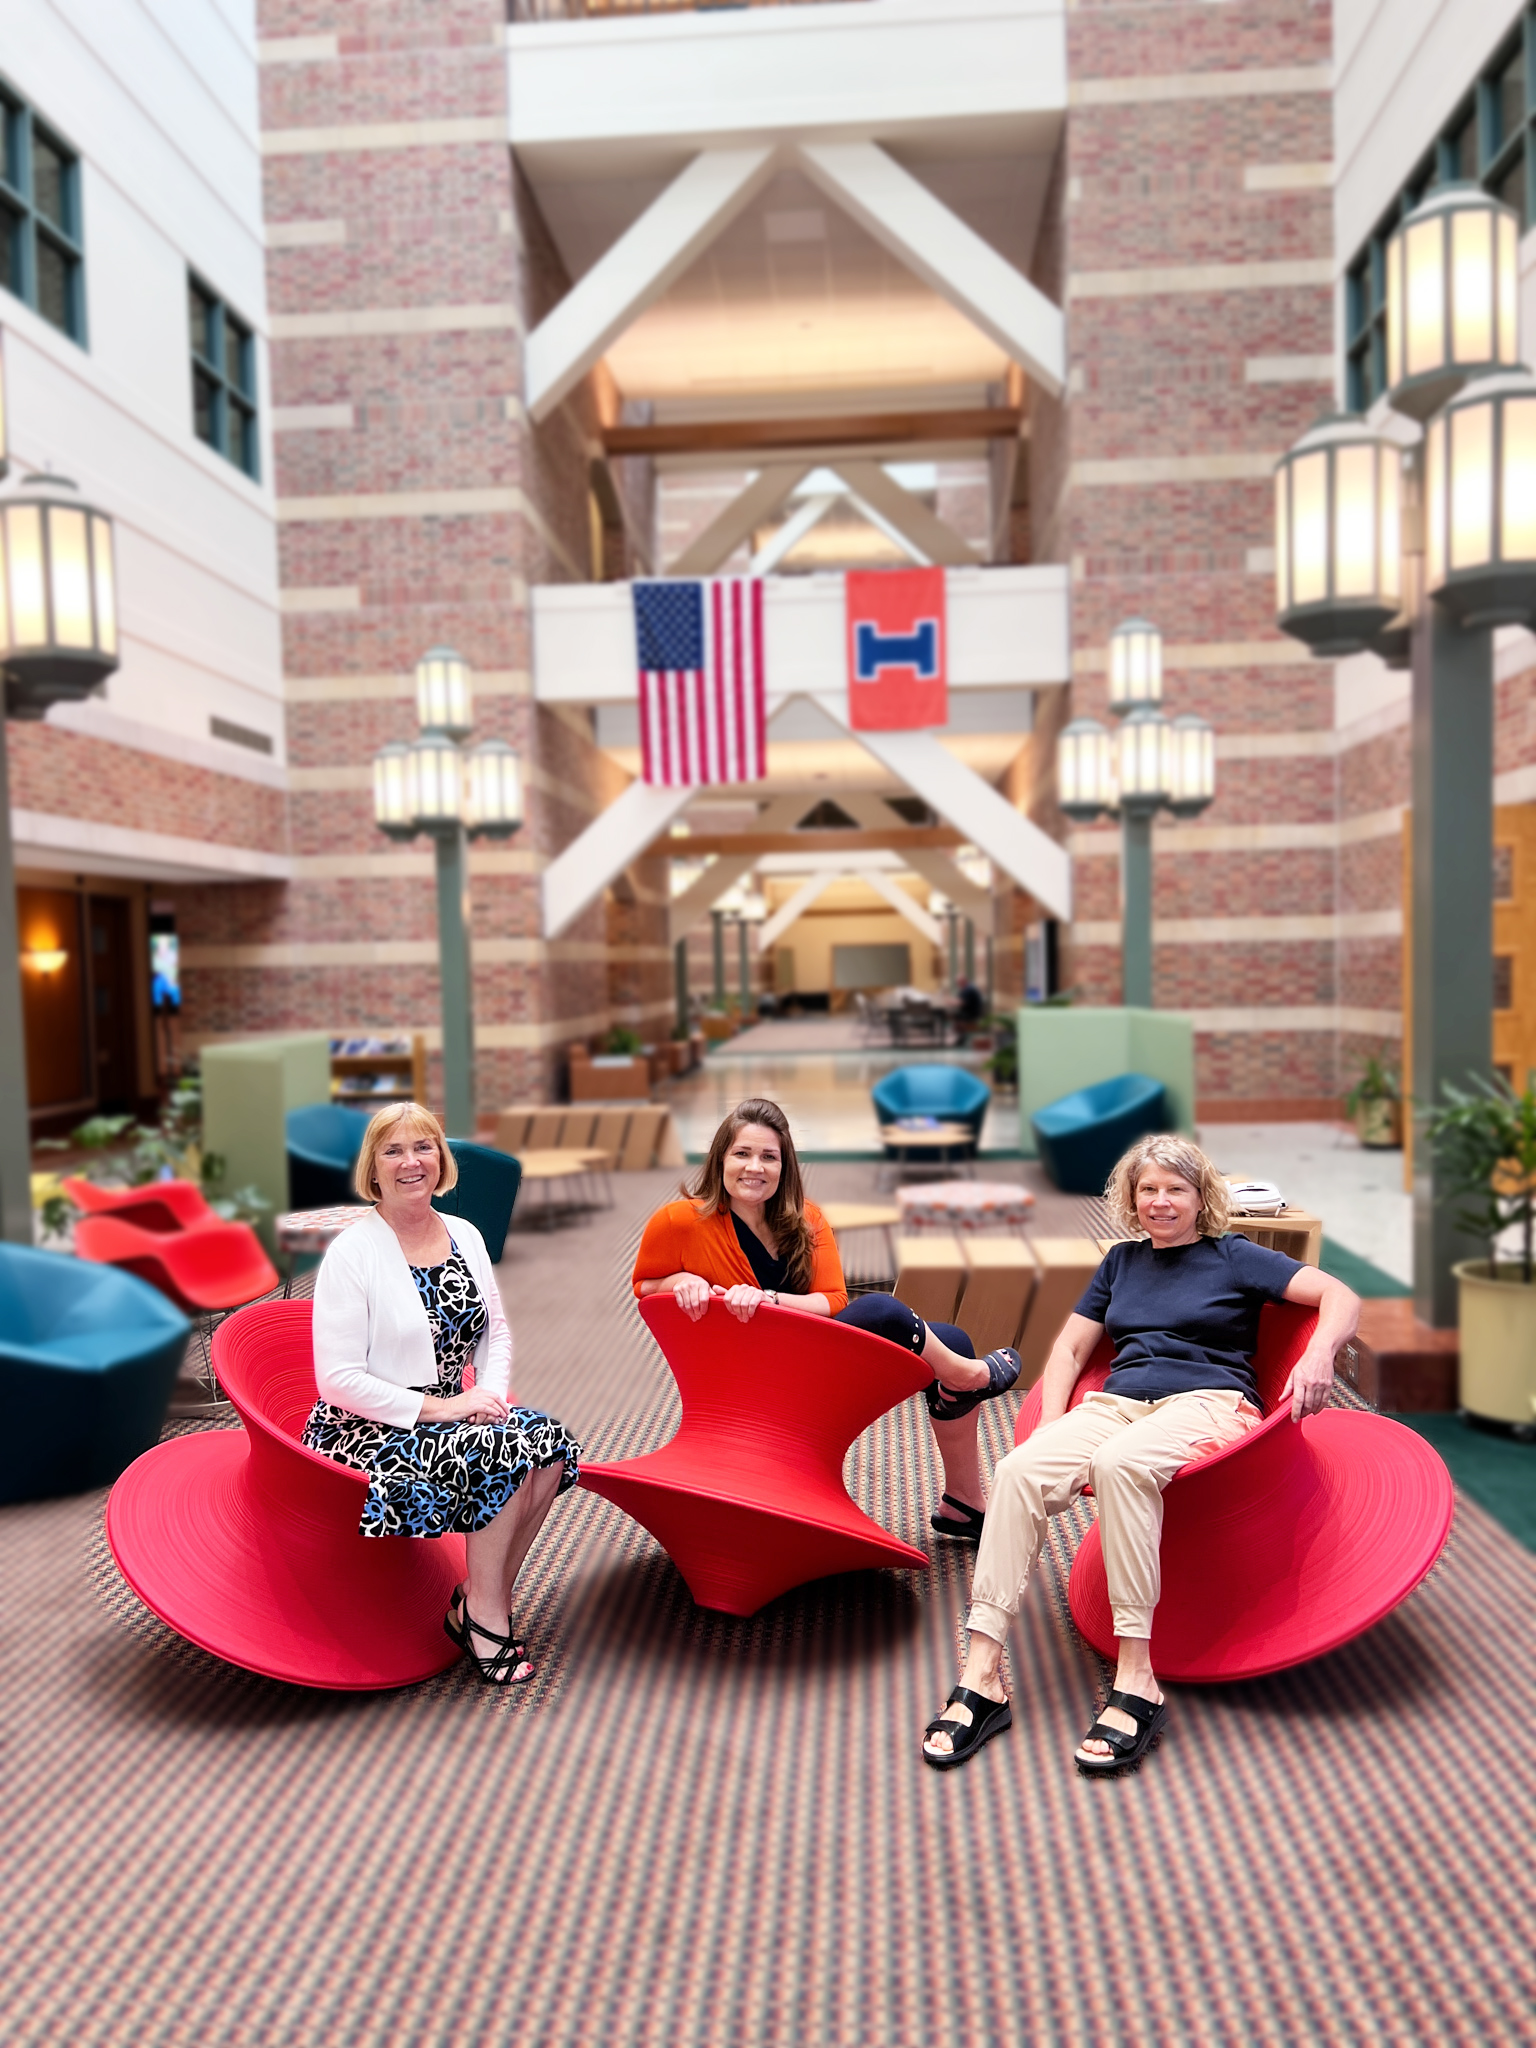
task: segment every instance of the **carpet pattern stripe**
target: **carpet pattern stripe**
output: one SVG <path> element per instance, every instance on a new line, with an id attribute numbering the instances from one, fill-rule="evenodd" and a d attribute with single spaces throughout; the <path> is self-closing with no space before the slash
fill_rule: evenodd
<path id="1" fill-rule="evenodd" d="M 1091 1507 L 1058 1518 L 1009 1649 L 1015 1725 L 963 1771 L 939 1774 L 921 1764 L 919 1733 L 953 1683 L 973 1552 L 934 1542 L 932 1570 L 824 1580 L 744 1622 L 700 1612 L 652 1539 L 611 1505 L 581 1490 L 560 1501 L 530 1560 L 521 1612 L 539 1677 L 508 1695 L 474 1685 L 464 1666 L 399 1695 L 313 1695 L 234 1671 L 181 1642 L 137 1605 L 105 1552 L 99 1495 L 0 1510 L 0 1660 L 12 1709 L 0 1731 L 7 1843 L 0 1888 L 10 1938 L 0 1968 L 4 2039 L 24 2044 L 294 2043 L 721 2042 L 1536 2040 L 1536 1978 L 1527 1931 L 1536 1915 L 1536 1772 L 1530 1746 L 1486 1734 L 1497 1704 L 1536 1696 L 1536 1559 L 1464 1499 L 1447 1553 L 1419 1593 L 1368 1636 L 1302 1669 L 1240 1686 L 1173 1689 L 1169 1730 L 1139 1771 L 1112 1782 L 1082 1781 L 1069 1761 L 1107 1677 L 1069 1623 L 1066 1580 Z M 573 1425 L 594 1458 L 630 1456 L 666 1441 L 679 1412 L 669 1374 L 633 1309 L 626 1269 L 644 1215 L 670 1188 L 665 1176 L 616 1176 L 616 1209 L 586 1229 L 514 1235 L 502 1277 L 519 1349 L 514 1385 Z M 874 1518 L 926 1548 L 938 1482 L 922 1403 L 903 1403 L 849 1452 L 849 1487 Z M 989 1460 L 1012 1442 L 1013 1398 L 982 1410 Z"/>

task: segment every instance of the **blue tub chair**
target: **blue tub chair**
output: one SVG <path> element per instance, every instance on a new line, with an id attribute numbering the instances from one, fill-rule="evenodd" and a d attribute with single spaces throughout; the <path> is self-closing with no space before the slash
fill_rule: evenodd
<path id="1" fill-rule="evenodd" d="M 37 1499 L 106 1486 L 157 1441 L 192 1327 L 165 1296 L 132 1274 L 58 1254 L 0 1243 L 0 1392 L 9 1421 L 0 1444 L 0 1504 Z"/>
<path id="2" fill-rule="evenodd" d="M 352 1172 L 371 1118 L 370 1113 L 330 1103 L 317 1103 L 290 1110 L 286 1117 L 286 1142 L 289 1180 L 288 1203 L 291 1209 L 307 1209 L 358 1201 L 352 1185 Z"/>
<path id="3" fill-rule="evenodd" d="M 479 1230 L 493 1264 L 500 1262 L 521 1179 L 521 1162 L 504 1152 L 466 1140 L 448 1140 L 460 1173 L 454 1188 L 433 1198 L 439 1212 L 463 1217 Z"/>
<path id="4" fill-rule="evenodd" d="M 871 1094 L 879 1123 L 886 1127 L 905 1117 L 932 1117 L 942 1122 L 966 1125 L 972 1134 L 969 1147 L 957 1148 L 957 1157 L 975 1157 L 992 1090 L 974 1073 L 962 1067 L 936 1062 L 901 1067 L 880 1078 Z M 893 1158 L 902 1156 L 900 1144 L 886 1144 L 886 1155 Z"/>
<path id="5" fill-rule="evenodd" d="M 1041 1108 L 1030 1121 L 1043 1166 L 1055 1185 L 1066 1193 L 1101 1195 L 1116 1161 L 1138 1137 L 1168 1129 L 1164 1084 L 1144 1075 L 1130 1073 L 1083 1088 Z"/>

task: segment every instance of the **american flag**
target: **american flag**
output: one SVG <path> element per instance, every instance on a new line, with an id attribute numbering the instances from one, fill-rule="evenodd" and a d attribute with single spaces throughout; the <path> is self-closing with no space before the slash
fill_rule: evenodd
<path id="1" fill-rule="evenodd" d="M 637 641 L 642 775 L 647 783 L 670 786 L 759 781 L 766 774 L 766 722 L 762 583 L 755 578 L 635 582 L 632 587 Z"/>

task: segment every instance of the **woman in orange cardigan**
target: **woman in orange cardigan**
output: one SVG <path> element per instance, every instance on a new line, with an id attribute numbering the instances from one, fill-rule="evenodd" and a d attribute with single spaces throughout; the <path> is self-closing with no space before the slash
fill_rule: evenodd
<path id="1" fill-rule="evenodd" d="M 951 1511 L 930 1516 L 936 1532 L 978 1543 L 985 1509 L 974 1411 L 980 1403 L 1014 1386 L 1021 1368 L 1018 1352 L 1002 1348 L 977 1361 L 969 1336 L 955 1325 L 928 1323 L 893 1296 L 873 1293 L 849 1302 L 833 1233 L 817 1206 L 807 1200 L 789 1126 L 779 1105 L 761 1098 L 744 1101 L 722 1122 L 692 1188 L 651 1216 L 642 1238 L 632 1278 L 637 1298 L 670 1291 L 685 1314 L 697 1322 L 716 1298 L 742 1322 L 748 1322 L 761 1302 L 851 1323 L 919 1355 L 935 1374 L 926 1399 L 945 1474 L 943 1502 Z"/>

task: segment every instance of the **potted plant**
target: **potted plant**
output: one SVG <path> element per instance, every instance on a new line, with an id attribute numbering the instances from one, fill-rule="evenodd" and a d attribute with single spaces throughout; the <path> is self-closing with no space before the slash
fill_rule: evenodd
<path id="1" fill-rule="evenodd" d="M 1536 1270 L 1532 1270 L 1536 1235 L 1536 1079 L 1518 1096 L 1502 1078 L 1472 1077 L 1469 1090 L 1444 1085 L 1444 1102 L 1426 1117 L 1426 1135 L 1446 1173 L 1447 1199 L 1463 1202 L 1457 1224 L 1488 1239 L 1489 1258 L 1458 1262 L 1461 1406 L 1474 1416 L 1513 1425 L 1521 1436 L 1536 1436 Z M 1498 1238 L 1515 1228 L 1521 1232 L 1519 1258 L 1499 1262 Z"/>
<path id="2" fill-rule="evenodd" d="M 1402 1106 L 1397 1077 L 1376 1055 L 1366 1055 L 1361 1073 L 1345 1100 L 1346 1116 L 1353 1121 L 1361 1147 L 1376 1149 L 1400 1148 L 1402 1143 Z"/>

